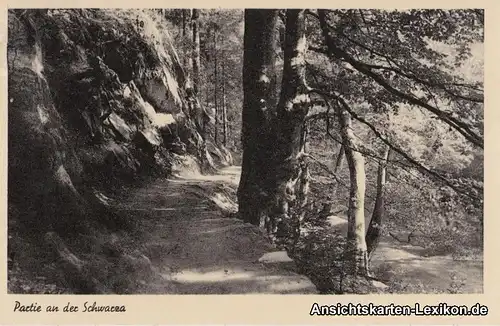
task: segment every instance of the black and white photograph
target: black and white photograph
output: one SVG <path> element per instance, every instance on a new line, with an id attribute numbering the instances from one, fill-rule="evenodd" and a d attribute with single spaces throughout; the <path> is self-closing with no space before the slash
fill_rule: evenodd
<path id="1" fill-rule="evenodd" d="M 7 60 L 8 156 L 8 189 L 7 289 L 9 294 L 159 294 L 324 294 L 329 295 L 406 294 L 483 294 L 484 212 L 484 9 L 195 9 L 24 8 L 8 10 Z"/>

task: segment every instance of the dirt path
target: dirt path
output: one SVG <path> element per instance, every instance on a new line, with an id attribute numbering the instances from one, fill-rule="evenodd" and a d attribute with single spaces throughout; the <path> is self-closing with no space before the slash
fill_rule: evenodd
<path id="1" fill-rule="evenodd" d="M 232 184 L 233 189 L 238 185 L 240 171 L 239 167 L 227 167 L 214 176 L 203 176 L 195 173 L 168 180 L 158 180 L 144 188 L 138 189 L 130 193 L 116 208 L 139 221 L 139 228 L 145 236 L 141 237 L 140 247 L 150 261 L 158 276 L 152 284 L 147 284 L 143 291 L 151 293 L 182 294 L 225 294 L 266 293 L 285 294 L 316 293 L 316 289 L 309 279 L 292 272 L 293 261 L 273 262 L 273 248 L 258 228 L 231 217 L 226 214 L 236 207 L 225 197 L 223 184 Z M 263 262 L 267 257 L 271 257 L 269 262 Z M 274 254 L 280 258 L 284 255 Z"/>
<path id="2" fill-rule="evenodd" d="M 294 264 L 284 252 L 277 252 L 258 228 L 231 217 L 231 213 L 236 211 L 236 204 L 230 200 L 239 183 L 240 167 L 232 166 L 221 170 L 217 175 L 201 175 L 193 171 L 186 170 L 174 179 L 157 180 L 144 187 L 132 191 L 119 201 L 116 209 L 136 220 L 141 234 L 132 245 L 143 253 L 151 263 L 155 276 L 144 281 L 141 293 L 188 294 L 234 294 L 255 293 L 294 294 L 317 293 L 316 288 L 309 279 L 294 272 Z M 448 291 L 452 286 L 460 287 L 463 293 L 482 293 L 482 261 L 456 261 L 447 256 L 424 257 L 423 248 L 399 243 L 390 237 L 383 237 L 371 264 L 380 278 L 396 280 L 401 284 L 422 284 L 435 290 Z M 347 222 L 345 217 L 331 216 L 330 225 L 346 233 Z"/>
<path id="3" fill-rule="evenodd" d="M 479 260 L 454 260 L 451 255 L 426 257 L 424 248 L 408 244 L 403 244 L 398 242 L 389 236 L 382 238 L 380 245 L 373 257 L 373 266 L 383 272 L 383 278 L 388 278 L 397 279 L 405 285 L 410 284 L 417 284 L 421 283 L 425 288 L 443 291 L 460 291 L 460 293 L 483 293 L 483 262 Z"/>
<path id="4" fill-rule="evenodd" d="M 451 255 L 426 257 L 424 248 L 414 245 L 401 243 L 389 236 L 384 236 L 381 239 L 378 247 L 371 261 L 371 266 L 377 274 L 377 276 L 383 279 L 396 280 L 403 286 L 410 285 L 414 287 L 421 283 L 423 288 L 431 289 L 433 292 L 438 291 L 448 291 L 453 289 L 458 290 L 462 293 L 483 293 L 483 262 L 479 260 L 454 260 Z M 341 216 L 330 216 L 329 221 L 332 226 L 347 235 L 347 221 L 345 217 Z"/>

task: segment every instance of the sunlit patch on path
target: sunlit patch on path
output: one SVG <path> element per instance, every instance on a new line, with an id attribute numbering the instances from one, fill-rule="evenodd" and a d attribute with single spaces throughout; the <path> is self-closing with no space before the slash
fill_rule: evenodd
<path id="1" fill-rule="evenodd" d="M 224 185 L 234 187 L 239 183 L 240 168 L 232 166 L 221 170 L 217 175 L 207 176 L 195 173 L 182 174 L 171 180 L 158 180 L 143 188 L 133 191 L 124 198 L 119 206 L 120 210 L 136 217 L 142 233 L 140 246 L 151 261 L 159 276 L 155 284 L 150 284 L 146 291 L 152 293 L 203 294 L 265 293 L 288 294 L 317 293 L 316 288 L 309 279 L 294 272 L 290 267 L 291 259 L 283 252 L 277 252 L 258 228 L 226 214 L 234 205 L 225 193 L 226 189 Z"/>
<path id="2" fill-rule="evenodd" d="M 385 280 L 397 281 L 406 284 L 413 284 L 420 282 L 431 288 L 439 290 L 445 290 L 449 289 L 451 284 L 455 283 L 463 283 L 462 291 L 465 293 L 483 293 L 483 265 L 482 261 L 459 261 L 455 260 L 450 256 L 438 256 L 426 257 L 424 248 L 414 245 L 401 243 L 389 236 L 383 236 L 380 241 L 379 245 L 371 261 L 371 267 L 376 271 L 383 271 L 383 275 L 376 275 Z M 347 219 L 343 216 L 331 216 L 327 218 L 332 227 L 345 235 L 347 234 Z M 366 225 L 370 222 L 368 219 Z"/>

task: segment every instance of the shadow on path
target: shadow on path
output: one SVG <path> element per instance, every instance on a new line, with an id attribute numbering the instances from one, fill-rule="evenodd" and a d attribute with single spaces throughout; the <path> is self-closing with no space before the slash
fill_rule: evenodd
<path id="1" fill-rule="evenodd" d="M 316 293 L 316 288 L 309 279 L 291 271 L 288 264 L 258 261 L 262 256 L 275 250 L 260 230 L 254 226 L 228 216 L 227 212 L 235 208 L 233 203 L 223 195 L 224 185 L 232 185 L 233 190 L 239 181 L 240 168 L 233 166 L 221 170 L 219 174 L 207 176 L 197 174 L 181 175 L 174 179 L 158 180 L 143 188 L 132 190 L 115 208 L 137 221 L 141 235 L 137 242 L 159 275 L 154 284 L 149 284 L 145 291 L 151 293 L 186 294 L 228 294 L 261 293 L 287 294 Z"/>

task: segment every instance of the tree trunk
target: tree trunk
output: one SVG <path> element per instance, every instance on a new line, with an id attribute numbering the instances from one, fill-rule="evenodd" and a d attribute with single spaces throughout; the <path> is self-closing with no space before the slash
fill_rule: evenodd
<path id="1" fill-rule="evenodd" d="M 182 11 L 182 34 L 181 32 L 183 58 L 183 65 L 186 69 L 188 66 L 188 54 L 186 41 L 187 35 L 187 17 L 186 9 L 181 9 Z"/>
<path id="2" fill-rule="evenodd" d="M 266 180 L 272 172 L 268 167 L 273 147 L 271 136 L 271 119 L 276 97 L 276 91 L 270 87 L 270 82 L 273 78 L 275 58 L 274 48 L 275 42 L 275 35 L 274 30 L 277 22 L 278 10 L 260 9 L 245 9 L 245 16 L 243 71 L 243 87 L 244 93 L 242 119 L 242 145 L 243 149 L 241 178 L 238 189 L 239 216 L 246 222 L 259 225 L 262 217 L 266 214 L 268 199 Z"/>
<path id="3" fill-rule="evenodd" d="M 348 211 L 348 221 L 347 244 L 345 251 L 346 273 L 352 275 L 360 274 L 365 275 L 369 275 L 368 266 L 367 248 L 365 238 L 365 219 L 364 212 L 365 182 L 364 156 L 357 149 L 356 139 L 352 127 L 351 116 L 346 107 L 347 103 L 339 101 L 336 106 L 336 112 L 338 116 L 340 124 L 340 129 L 346 160 L 348 164 L 350 179 L 349 204 Z M 331 48 L 335 39 L 330 35 L 326 23 L 326 10 L 318 10 L 318 15 L 322 34 L 330 52 L 332 52 Z"/>
<path id="4" fill-rule="evenodd" d="M 306 214 L 306 210 L 308 203 L 308 198 L 310 186 L 310 177 L 309 166 L 308 162 L 304 156 L 301 162 L 301 169 L 300 178 L 298 184 L 297 199 L 298 208 L 298 212 L 296 220 L 294 224 L 295 225 L 293 237 L 292 236 L 293 242 L 291 248 L 294 249 L 300 237 L 300 232 L 301 226 Z M 304 127 L 301 142 L 301 151 L 306 154 L 309 150 L 308 138 L 309 130 L 309 126 L 306 120 Z"/>
<path id="5" fill-rule="evenodd" d="M 275 233 L 280 238 L 287 239 L 294 234 L 293 225 L 300 224 L 300 213 L 302 206 L 307 202 L 306 189 L 302 184 L 307 187 L 307 165 L 305 153 L 305 139 L 306 135 L 305 120 L 310 104 L 310 100 L 305 80 L 305 54 L 307 47 L 305 32 L 305 10 L 286 10 L 286 30 L 284 50 L 284 63 L 281 93 L 277 108 L 276 120 L 274 124 L 276 138 L 273 159 L 270 167 L 274 170 L 272 174 L 273 178 L 271 193 L 273 199 L 274 207 L 270 215 L 268 230 L 271 234 Z"/>
<path id="6" fill-rule="evenodd" d="M 189 27 L 188 20 L 191 15 L 191 9 L 182 9 L 182 33 L 183 55 L 183 64 L 185 71 L 186 76 L 186 80 L 189 80 L 190 71 L 191 67 L 191 52 L 189 48 Z"/>
<path id="7" fill-rule="evenodd" d="M 192 99 L 193 111 L 192 115 L 198 130 L 200 133 L 203 139 L 205 139 L 204 126 L 203 127 L 204 121 L 203 111 L 199 101 L 199 95 L 200 71 L 199 73 L 200 65 L 200 46 L 199 23 L 199 9 L 192 9 L 191 21 L 192 31 L 192 52 L 191 56 L 192 70 L 193 85 L 192 86 Z"/>
<path id="8" fill-rule="evenodd" d="M 381 160 L 380 160 L 378 168 L 377 181 L 377 190 L 375 204 L 368 230 L 366 235 L 367 251 L 369 259 L 371 258 L 373 253 L 376 249 L 378 245 L 380 238 L 382 224 L 384 212 L 384 189 L 386 181 L 386 170 L 387 162 L 390 150 L 389 146 L 386 146 Z"/>
<path id="9" fill-rule="evenodd" d="M 201 110 L 203 111 L 202 126 L 202 135 L 204 139 L 204 144 L 206 145 L 207 136 L 209 133 L 209 129 L 208 129 L 210 121 L 211 121 L 211 110 L 210 99 L 211 91 L 209 87 L 204 87 L 205 99 L 205 110 Z M 208 40 L 210 36 L 210 32 L 211 32 L 210 28 L 206 28 L 206 33 L 205 38 Z M 206 66 L 208 67 L 210 62 L 210 58 L 207 58 Z"/>
<path id="10" fill-rule="evenodd" d="M 200 80 L 200 75 L 199 71 L 200 67 L 200 46 L 199 23 L 199 9 L 192 9 L 192 18 L 191 16 L 192 24 L 193 50 L 192 58 L 193 80 L 193 88 L 195 96 L 197 96 L 199 92 Z"/>
<path id="11" fill-rule="evenodd" d="M 214 95 L 215 117 L 215 123 L 214 138 L 215 144 L 218 144 L 218 138 L 219 118 L 219 112 L 217 94 L 217 88 L 218 84 L 217 71 L 218 67 L 217 62 L 217 32 L 215 28 L 214 30 L 213 38 L 214 42 Z"/>
<path id="12" fill-rule="evenodd" d="M 184 49 L 185 44 L 184 39 L 185 35 L 186 21 L 185 14 L 185 10 L 183 9 L 180 10 L 181 14 L 181 24 L 177 27 L 179 28 L 179 32 L 181 43 L 181 55 L 185 56 L 185 47 Z M 185 67 L 186 63 L 186 62 L 183 57 L 183 64 Z M 166 15 L 165 17 L 167 20 L 167 22 L 169 18 Z"/>
<path id="13" fill-rule="evenodd" d="M 337 175 L 337 174 L 340 169 L 340 168 L 342 165 L 343 158 L 345 154 L 345 149 L 343 144 L 341 144 L 340 147 L 339 152 L 336 159 L 334 170 L 335 175 Z M 337 181 L 333 190 L 332 197 L 334 199 L 336 198 L 338 190 L 340 185 L 339 185 Z"/>
<path id="14" fill-rule="evenodd" d="M 307 49 L 305 33 L 305 10 L 286 10 L 286 33 L 284 51 L 284 64 L 281 94 L 275 110 L 274 101 L 276 92 L 272 86 L 274 76 L 276 24 L 278 10 L 258 10 L 250 9 L 245 11 L 244 63 L 243 72 L 244 99 L 242 136 L 243 148 L 242 174 L 238 194 L 240 213 L 245 221 L 265 226 L 271 238 L 290 239 L 291 229 L 300 218 L 300 209 L 307 201 L 308 175 L 306 158 L 304 154 L 306 133 L 305 120 L 310 104 L 305 78 L 305 53 Z"/>
<path id="15" fill-rule="evenodd" d="M 202 136 L 204 140 L 205 143 L 207 138 L 207 133 L 208 125 L 210 121 L 209 113 L 206 112 L 210 112 L 210 108 L 209 95 L 210 92 L 208 88 L 206 88 L 206 92 L 205 109 L 203 113 L 202 122 Z"/>
<path id="16" fill-rule="evenodd" d="M 226 95 L 225 84 L 225 63 L 223 59 L 222 64 L 222 113 L 223 133 L 223 143 L 226 148 L 227 146 L 227 137 L 228 139 L 227 126 L 228 123 L 227 118 Z"/>
<path id="17" fill-rule="evenodd" d="M 352 122 L 349 112 L 337 104 L 337 113 L 339 117 L 344 150 L 349 169 L 350 181 L 349 203 L 348 210 L 348 225 L 346 255 L 346 273 L 354 275 L 360 273 L 364 275 L 368 275 L 367 248 L 365 238 L 365 221 L 364 208 L 365 186 L 365 178 L 364 157 L 357 149 L 356 139 L 352 129 Z"/>
<path id="18" fill-rule="evenodd" d="M 337 174 L 342 164 L 344 153 L 345 155 L 345 150 L 343 145 L 341 143 L 340 147 L 339 152 L 337 156 L 335 165 L 334 169 L 334 173 Z"/>

